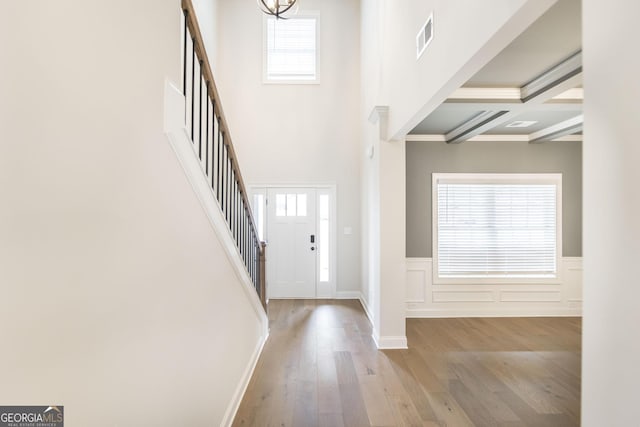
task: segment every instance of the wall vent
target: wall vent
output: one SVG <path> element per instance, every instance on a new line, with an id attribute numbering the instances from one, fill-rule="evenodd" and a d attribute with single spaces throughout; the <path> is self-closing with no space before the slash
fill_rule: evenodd
<path id="1" fill-rule="evenodd" d="M 429 17 L 425 23 L 420 29 L 416 37 L 417 60 L 422 56 L 422 55 L 433 38 L 433 12 Z"/>

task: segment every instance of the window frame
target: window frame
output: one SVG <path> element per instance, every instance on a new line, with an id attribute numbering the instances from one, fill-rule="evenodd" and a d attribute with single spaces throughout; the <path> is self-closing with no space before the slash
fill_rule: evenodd
<path id="1" fill-rule="evenodd" d="M 561 260 L 562 256 L 562 173 L 432 173 L 432 253 L 433 263 L 432 274 L 433 285 L 463 285 L 476 284 L 480 285 L 499 284 L 560 284 L 562 280 Z M 556 188 L 556 271 L 554 277 L 520 277 L 516 276 L 498 277 L 439 277 L 438 231 L 438 183 L 443 181 L 451 183 L 472 184 L 554 184 Z"/>
<path id="2" fill-rule="evenodd" d="M 315 79 L 270 79 L 267 70 L 268 59 L 267 24 L 269 20 L 276 20 L 276 18 L 268 15 L 263 15 L 263 29 L 262 33 L 263 43 L 262 53 L 263 59 L 263 84 L 276 85 L 311 85 L 320 84 L 320 71 L 321 67 L 320 60 L 320 42 L 321 22 L 319 12 L 314 11 L 299 12 L 287 19 L 314 19 L 316 23 L 315 28 L 316 45 L 315 50 L 316 61 L 315 66 Z"/>

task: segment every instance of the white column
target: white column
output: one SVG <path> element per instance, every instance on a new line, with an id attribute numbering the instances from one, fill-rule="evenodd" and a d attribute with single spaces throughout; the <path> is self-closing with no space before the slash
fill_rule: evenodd
<path id="1" fill-rule="evenodd" d="M 626 0 L 583 0 L 583 35 L 585 103 L 584 112 L 585 117 L 583 158 L 584 166 L 584 299 L 582 423 L 587 427 L 639 425 L 640 413 L 638 386 L 640 382 L 640 338 L 637 333 L 640 322 L 640 281 L 638 277 L 638 263 L 640 259 L 640 135 L 640 86 L 638 82 L 640 71 L 637 24 L 640 13 L 640 3 Z"/>
<path id="2" fill-rule="evenodd" d="M 370 262 L 376 269 L 372 283 L 374 287 L 374 323 L 374 338 L 379 349 L 407 348 L 405 321 L 406 304 L 405 299 L 405 246 L 406 198 L 405 178 L 406 174 L 405 141 L 386 141 L 387 108 L 376 107 L 369 120 L 378 125 L 379 137 L 374 146 L 375 172 L 373 182 L 378 185 L 373 189 L 372 208 L 378 210 L 373 215 L 377 229 L 373 229 L 373 234 L 378 234 L 370 239 L 375 245 L 371 252 Z"/>

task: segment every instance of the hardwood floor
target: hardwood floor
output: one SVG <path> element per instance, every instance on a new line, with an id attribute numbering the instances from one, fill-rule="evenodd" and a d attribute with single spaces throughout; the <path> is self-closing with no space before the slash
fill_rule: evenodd
<path id="1" fill-rule="evenodd" d="M 319 426 L 336 427 L 383 426 L 580 426 L 581 318 L 517 318 L 409 319 L 407 323 L 408 350 L 378 351 L 371 337 L 371 326 L 357 300 L 273 300 L 268 304 L 271 332 L 234 422 L 234 426 Z"/>

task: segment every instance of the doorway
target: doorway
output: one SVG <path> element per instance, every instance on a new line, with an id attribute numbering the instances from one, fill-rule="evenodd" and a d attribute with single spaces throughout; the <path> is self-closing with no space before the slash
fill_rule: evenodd
<path id="1" fill-rule="evenodd" d="M 293 298 L 335 298 L 335 186 L 264 186 L 251 186 L 254 216 L 261 237 L 267 244 L 266 269 L 267 297 L 276 299 Z"/>

